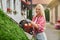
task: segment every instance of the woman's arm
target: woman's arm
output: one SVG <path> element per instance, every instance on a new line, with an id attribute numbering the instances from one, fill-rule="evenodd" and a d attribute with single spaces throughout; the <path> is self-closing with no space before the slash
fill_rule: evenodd
<path id="1" fill-rule="evenodd" d="M 31 23 L 34 27 L 38 29 L 39 28 L 37 24 L 32 21 L 31 22 Z"/>
<path id="2" fill-rule="evenodd" d="M 32 20 L 31 23 L 35 28 L 36 28 L 40 30 L 46 28 L 44 27 L 46 22 L 46 21 L 43 17 L 41 18 L 38 19 L 40 20 L 36 21 L 40 23 L 34 23 Z"/>

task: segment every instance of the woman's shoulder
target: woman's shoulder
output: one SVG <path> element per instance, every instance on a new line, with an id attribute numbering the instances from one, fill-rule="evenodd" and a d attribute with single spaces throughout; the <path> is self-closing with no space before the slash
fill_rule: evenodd
<path id="1" fill-rule="evenodd" d="M 33 16 L 33 18 L 36 18 L 36 16 Z"/>
<path id="2" fill-rule="evenodd" d="M 33 16 L 32 19 L 32 21 L 34 21 L 36 17 L 37 16 Z"/>
<path id="3" fill-rule="evenodd" d="M 39 16 L 40 19 L 44 19 L 44 16 Z"/>

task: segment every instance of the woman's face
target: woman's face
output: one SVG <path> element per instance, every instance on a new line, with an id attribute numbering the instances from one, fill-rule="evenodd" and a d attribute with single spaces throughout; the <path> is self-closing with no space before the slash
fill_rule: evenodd
<path id="1" fill-rule="evenodd" d="M 38 6 L 36 9 L 36 13 L 37 15 L 41 15 L 41 10 Z"/>

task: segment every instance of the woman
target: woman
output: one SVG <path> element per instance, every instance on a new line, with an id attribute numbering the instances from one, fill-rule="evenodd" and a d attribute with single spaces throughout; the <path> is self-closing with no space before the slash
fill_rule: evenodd
<path id="1" fill-rule="evenodd" d="M 35 7 L 36 11 L 36 15 L 34 16 L 33 17 L 31 23 L 33 26 L 33 34 L 36 39 L 37 40 L 47 40 L 44 30 L 45 30 L 45 24 L 46 22 L 44 12 L 43 6 L 40 4 L 39 4 Z"/>

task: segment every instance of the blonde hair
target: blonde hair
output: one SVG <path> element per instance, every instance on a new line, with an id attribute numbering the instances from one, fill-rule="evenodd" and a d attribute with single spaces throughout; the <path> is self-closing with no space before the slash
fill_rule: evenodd
<path id="1" fill-rule="evenodd" d="M 39 7 L 40 9 L 41 15 L 43 15 L 45 19 L 44 7 L 40 4 L 37 4 L 35 8 L 35 9 Z"/>

